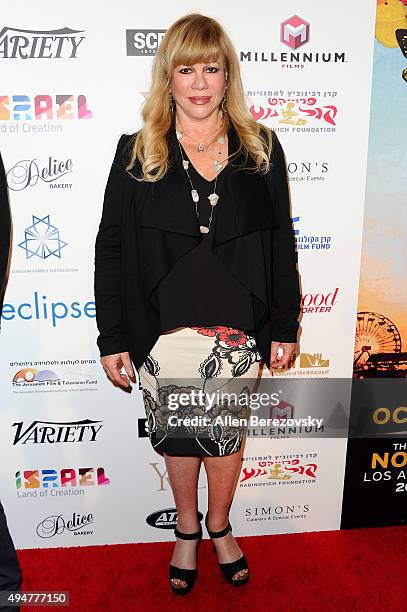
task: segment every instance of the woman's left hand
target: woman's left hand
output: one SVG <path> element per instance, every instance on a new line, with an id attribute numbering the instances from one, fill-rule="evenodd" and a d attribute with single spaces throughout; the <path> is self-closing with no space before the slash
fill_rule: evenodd
<path id="1" fill-rule="evenodd" d="M 271 347 L 270 360 L 270 367 L 277 368 L 282 368 L 288 365 L 295 351 L 296 343 L 286 343 L 282 342 L 272 341 Z M 281 347 L 283 352 L 280 358 L 277 357 L 278 347 Z"/>

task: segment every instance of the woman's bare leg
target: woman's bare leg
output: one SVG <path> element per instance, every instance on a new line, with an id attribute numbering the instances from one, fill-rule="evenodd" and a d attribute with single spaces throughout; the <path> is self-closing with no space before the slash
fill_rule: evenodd
<path id="1" fill-rule="evenodd" d="M 201 461 L 200 457 L 191 456 L 179 457 L 165 454 L 165 460 L 167 472 L 174 497 L 178 518 L 177 527 L 181 532 L 188 533 L 194 533 L 199 530 L 198 509 L 197 488 Z M 196 555 L 197 541 L 193 540 L 182 540 L 177 538 L 171 562 L 175 566 L 185 569 L 196 569 Z M 172 581 L 175 587 L 182 587 L 186 586 L 185 581 L 174 579 Z"/>
<path id="2" fill-rule="evenodd" d="M 208 485 L 208 528 L 212 531 L 221 531 L 227 526 L 229 509 L 232 502 L 239 475 L 240 473 L 243 448 L 241 450 L 228 456 L 216 457 L 204 457 L 203 460 L 207 475 Z M 231 533 L 223 537 L 212 540 L 217 552 L 219 563 L 230 563 L 240 558 L 243 554 L 238 544 Z M 235 575 L 235 579 L 243 578 L 247 574 L 247 570 L 243 570 Z"/>

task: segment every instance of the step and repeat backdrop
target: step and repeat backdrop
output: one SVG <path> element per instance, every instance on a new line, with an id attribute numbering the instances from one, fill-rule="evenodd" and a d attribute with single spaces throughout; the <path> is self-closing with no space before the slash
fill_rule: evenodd
<path id="1" fill-rule="evenodd" d="M 242 3 L 229 8 L 211 0 L 193 3 L 181 0 L 173 7 L 162 0 L 146 6 L 124 1 L 101 8 L 95 1 L 79 7 L 43 2 L 41 14 L 31 2 L 3 2 L 0 31 L 0 148 L 6 169 L 13 224 L 13 243 L 8 284 L 1 315 L 0 360 L 1 411 L 0 416 L 0 493 L 17 548 L 49 547 L 172 540 L 176 514 L 163 458 L 153 450 L 147 436 L 141 391 L 135 386 L 131 395 L 113 388 L 99 364 L 93 288 L 94 242 L 99 224 L 106 181 L 119 135 L 141 128 L 140 110 L 149 90 L 152 61 L 165 31 L 180 15 L 199 11 L 220 20 L 232 39 L 240 60 L 247 105 L 254 119 L 275 129 L 287 156 L 303 303 L 299 355 L 288 372 L 264 372 L 264 377 L 290 379 L 292 393 L 279 405 L 280 416 L 299 416 L 305 384 L 318 379 L 352 381 L 354 375 L 355 329 L 364 315 L 358 305 L 369 138 L 373 67 L 386 79 L 386 54 L 376 54 L 376 2 L 371 0 L 303 3 L 292 0 L 279 7 L 262 0 L 250 9 Z M 358 461 L 357 472 L 349 473 L 349 497 L 362 490 L 369 462 L 369 450 L 365 448 L 363 465 L 359 460 L 360 446 L 347 456 L 347 436 L 317 437 L 314 427 L 282 429 L 271 439 L 250 431 L 231 517 L 237 536 L 341 529 L 346 462 Z M 403 53 L 393 44 L 391 51 L 401 67 L 392 66 L 395 85 L 390 90 L 379 82 L 374 93 L 389 92 L 389 101 L 382 100 L 371 119 L 379 124 L 385 116 L 389 124 L 379 137 L 401 132 L 402 116 L 395 126 L 389 116 L 403 104 Z M 362 296 L 363 309 L 387 316 L 370 284 Z M 386 191 L 380 191 L 384 198 L 366 221 L 376 218 L 376 240 L 389 205 Z M 351 394 L 344 383 L 339 409 L 342 427 L 347 427 Z M 374 198 L 386 183 L 375 175 L 382 158 L 373 158 L 371 191 Z M 200 511 L 204 514 L 207 501 L 206 480 L 202 469 L 199 485 Z M 406 10 L 402 2 L 377 3 L 387 7 L 402 20 Z M 396 231 L 402 202 L 379 249 L 388 246 L 387 238 Z M 367 249 L 366 275 L 378 254 Z M 392 150 L 376 143 L 376 150 L 392 155 Z M 387 13 L 382 16 L 390 33 Z M 351 513 L 345 526 L 353 526 Z M 394 252 L 385 251 L 389 262 Z"/>

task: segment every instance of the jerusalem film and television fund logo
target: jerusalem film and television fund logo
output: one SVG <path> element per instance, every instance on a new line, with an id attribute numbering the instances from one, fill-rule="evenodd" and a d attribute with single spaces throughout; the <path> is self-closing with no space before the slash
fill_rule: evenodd
<path id="1" fill-rule="evenodd" d="M 310 38 L 310 24 L 297 15 L 294 15 L 281 23 L 280 38 L 281 42 L 294 50 L 309 42 Z"/>
<path id="2" fill-rule="evenodd" d="M 82 35 L 84 30 L 76 30 L 66 27 L 50 30 L 40 30 L 24 29 L 9 27 L 3 27 L 0 31 L 0 59 L 76 59 L 78 56 L 78 49 L 86 37 Z"/>
<path id="3" fill-rule="evenodd" d="M 161 29 L 128 29 L 126 32 L 126 42 L 127 56 L 152 56 L 156 54 L 159 45 L 166 31 Z"/>

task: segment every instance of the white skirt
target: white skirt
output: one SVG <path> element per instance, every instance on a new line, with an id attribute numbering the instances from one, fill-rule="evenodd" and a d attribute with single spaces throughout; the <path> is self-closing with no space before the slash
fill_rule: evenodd
<path id="1" fill-rule="evenodd" d="M 160 335 L 143 364 L 138 370 L 147 420 L 147 427 L 151 443 L 156 450 L 173 455 L 197 455 L 222 456 L 231 454 L 240 450 L 247 426 L 249 395 L 260 380 L 261 374 L 260 366 L 261 356 L 257 348 L 255 338 L 243 330 L 222 326 L 205 327 L 180 327 Z"/>

